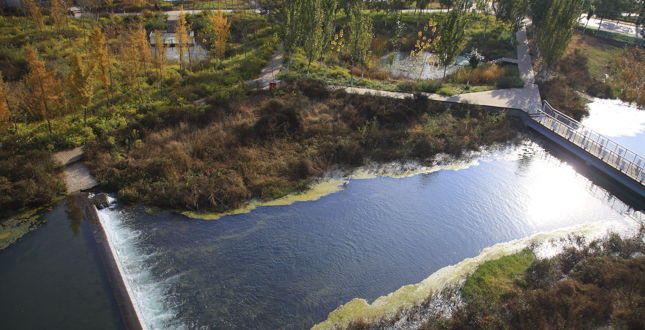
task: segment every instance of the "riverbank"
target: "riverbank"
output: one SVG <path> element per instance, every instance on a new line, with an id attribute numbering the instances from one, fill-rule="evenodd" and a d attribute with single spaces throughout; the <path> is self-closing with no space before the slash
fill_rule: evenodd
<path id="1" fill-rule="evenodd" d="M 636 289 L 642 281 L 645 247 L 643 226 L 635 223 L 630 228 L 609 228 L 588 224 L 575 229 L 564 229 L 486 248 L 478 257 L 465 260 L 454 266 L 443 268 L 419 284 L 406 286 L 369 304 L 365 300 L 355 299 L 330 314 L 327 320 L 313 327 L 317 329 L 479 329 L 487 328 L 544 329 L 553 324 L 566 324 L 566 328 L 585 328 L 596 325 L 636 326 L 645 322 L 642 311 L 633 303 L 645 299 L 645 290 Z M 622 229 L 622 236 L 614 232 Z"/>
<path id="2" fill-rule="evenodd" d="M 179 125 L 172 112 L 153 115 L 88 145 L 86 149 L 87 165 L 106 189 L 116 191 L 120 200 L 126 203 L 143 202 L 146 206 L 203 213 L 225 213 L 242 207 L 253 198 L 262 201 L 274 200 L 295 192 L 305 191 L 312 182 L 337 165 L 355 167 L 363 165 L 367 160 L 382 162 L 417 160 L 421 165 L 430 165 L 434 156 L 443 153 L 459 157 L 466 151 L 514 139 L 523 124 L 501 114 L 491 115 L 475 105 L 465 104 L 447 106 L 420 96 L 402 100 L 370 95 L 350 95 L 343 91 L 329 92 L 321 82 L 303 80 L 289 83 L 283 91 L 284 95 L 274 97 L 264 92 L 257 93 L 244 100 L 212 103 L 203 112 L 183 117 Z M 135 140 L 135 133 L 140 141 L 139 145 L 127 143 Z"/>

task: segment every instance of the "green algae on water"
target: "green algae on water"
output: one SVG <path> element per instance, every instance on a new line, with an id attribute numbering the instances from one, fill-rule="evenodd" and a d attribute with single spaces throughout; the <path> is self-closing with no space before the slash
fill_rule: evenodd
<path id="1" fill-rule="evenodd" d="M 165 213 L 175 213 L 183 215 L 190 218 L 205 220 L 216 220 L 227 215 L 243 214 L 248 213 L 258 207 L 265 206 L 283 206 L 290 205 L 296 202 L 314 201 L 326 196 L 343 190 L 343 185 L 347 183 L 347 180 L 343 178 L 334 178 L 324 180 L 312 185 L 309 189 L 301 193 L 294 194 L 290 194 L 281 198 L 269 201 L 259 201 L 255 200 L 247 203 L 244 207 L 222 213 L 201 213 L 193 211 L 173 210 L 166 210 L 156 207 L 146 207 L 145 211 L 152 215 L 157 215 Z"/>
<path id="2" fill-rule="evenodd" d="M 14 243 L 23 236 L 32 230 L 36 229 L 43 224 L 44 219 L 37 214 L 37 210 L 29 210 L 29 211 L 5 220 L 0 225 L 0 250 L 4 249 Z"/>

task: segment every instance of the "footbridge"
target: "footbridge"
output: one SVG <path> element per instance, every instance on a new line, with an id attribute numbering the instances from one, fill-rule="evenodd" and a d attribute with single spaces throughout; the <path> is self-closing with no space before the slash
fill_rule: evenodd
<path id="1" fill-rule="evenodd" d="M 592 130 L 555 109 L 545 100 L 540 108 L 531 101 L 527 112 L 529 116 L 522 116 L 526 125 L 557 144 L 585 161 L 636 193 L 645 199 L 645 158 L 603 135 Z"/>

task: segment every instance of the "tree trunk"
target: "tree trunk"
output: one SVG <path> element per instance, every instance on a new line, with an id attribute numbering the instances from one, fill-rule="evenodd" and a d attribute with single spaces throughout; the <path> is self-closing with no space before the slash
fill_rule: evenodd
<path id="1" fill-rule="evenodd" d="M 485 21 L 485 25 L 484 36 L 483 34 L 484 39 L 486 38 L 486 34 L 488 21 L 488 18 L 485 14 L 486 23 Z"/>
<path id="2" fill-rule="evenodd" d="M 601 20 L 597 30 L 596 31 L 594 35 L 595 36 L 596 36 L 601 27 L 603 19 L 605 18 L 603 17 L 601 17 Z"/>
<path id="3" fill-rule="evenodd" d="M 362 62 L 361 69 L 361 79 L 364 79 L 364 65 Z"/>
<path id="4" fill-rule="evenodd" d="M 350 87 L 353 87 L 353 73 L 354 63 L 354 59 L 352 55 L 351 67 L 350 76 Z"/>
<path id="5" fill-rule="evenodd" d="M 441 82 L 442 86 L 444 82 L 446 76 L 447 66 L 444 66 L 444 72 L 443 77 Z"/>

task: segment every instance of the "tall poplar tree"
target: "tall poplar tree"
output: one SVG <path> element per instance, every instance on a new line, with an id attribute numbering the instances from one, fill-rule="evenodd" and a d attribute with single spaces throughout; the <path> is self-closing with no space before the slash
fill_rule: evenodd
<path id="1" fill-rule="evenodd" d="M 311 0 L 305 2 L 301 14 L 303 42 L 303 46 L 308 63 L 307 68 L 307 78 L 309 78 L 311 64 L 318 56 L 322 50 L 325 31 L 323 31 L 323 21 L 327 19 L 324 15 L 321 4 L 322 0 Z"/>
<path id="2" fill-rule="evenodd" d="M 362 12 L 362 3 L 357 3 L 350 11 L 348 14 L 348 26 L 349 30 L 348 39 L 348 47 L 352 53 L 351 62 L 352 64 L 350 74 L 350 86 L 353 86 L 353 72 L 355 59 L 359 60 L 361 59 L 361 55 L 366 53 L 372 39 L 373 27 L 371 19 L 369 16 L 364 16 Z"/>
<path id="3" fill-rule="evenodd" d="M 560 60 L 573 36 L 574 28 L 577 24 L 577 20 L 581 15 L 583 7 L 583 0 L 553 0 L 553 3 L 542 26 L 538 32 L 538 37 L 539 47 L 543 57 L 543 61 L 547 64 L 543 79 L 547 77 L 549 69 Z"/>
<path id="4" fill-rule="evenodd" d="M 447 66 L 450 65 L 465 46 L 466 37 L 465 32 L 466 20 L 457 10 L 453 10 L 448 13 L 444 19 L 439 25 L 439 35 L 435 48 L 439 61 L 444 67 L 444 72 L 442 80 L 442 84 L 445 79 Z"/>
<path id="5" fill-rule="evenodd" d="M 302 25 L 301 16 L 303 2 L 308 0 L 284 0 L 281 8 L 279 12 L 276 16 L 278 21 L 278 35 L 282 43 L 282 47 L 286 55 L 283 59 L 283 63 L 286 62 L 286 73 L 288 76 L 292 54 L 300 41 L 302 36 L 301 29 Z"/>

